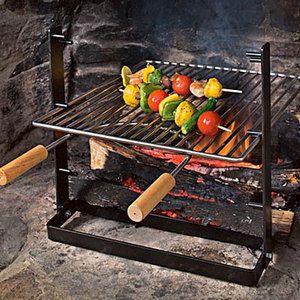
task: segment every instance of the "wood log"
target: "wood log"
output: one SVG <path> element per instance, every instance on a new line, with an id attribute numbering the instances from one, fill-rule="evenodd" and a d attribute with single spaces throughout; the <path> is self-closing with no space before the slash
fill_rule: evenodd
<path id="1" fill-rule="evenodd" d="M 252 193 L 241 191 L 235 184 L 231 185 L 225 182 L 217 182 L 214 177 L 208 174 L 201 174 L 197 172 L 188 170 L 184 170 L 176 176 L 176 186 L 172 192 L 160 203 L 155 212 L 173 217 L 180 218 L 203 224 L 212 224 L 225 228 L 259 236 L 262 231 L 262 211 L 245 205 L 252 200 Z M 163 171 L 170 172 L 173 166 L 165 161 L 157 159 L 121 145 L 91 138 L 90 143 L 91 165 L 95 176 L 95 180 L 87 184 L 90 188 L 80 190 L 79 195 L 80 199 L 85 199 L 90 205 L 108 205 L 117 207 L 125 210 Z M 77 182 L 76 187 L 80 186 Z M 280 232 L 285 230 L 278 229 Z"/>
<path id="2" fill-rule="evenodd" d="M 199 158 L 193 158 L 181 173 L 185 176 L 192 176 L 198 178 L 198 182 L 205 181 L 215 181 L 225 185 L 233 186 L 252 197 L 254 201 L 260 200 L 262 188 L 262 178 L 261 169 L 255 169 L 247 167 L 248 163 L 243 167 L 233 166 L 225 168 L 222 161 L 220 165 L 223 167 L 217 167 L 206 164 L 209 163 L 214 163 L 210 160 Z M 108 151 L 119 154 L 132 160 L 139 162 L 140 165 L 147 166 L 155 166 L 163 171 L 169 172 L 182 161 L 182 155 L 178 155 L 173 153 L 167 153 L 163 151 L 155 149 L 148 149 L 136 147 L 131 148 L 105 141 L 92 138 L 90 140 L 91 162 L 92 168 L 97 167 L 97 163 L 93 158 L 94 156 L 102 157 L 102 151 Z M 292 195 L 300 193 L 300 169 L 288 169 L 276 168 L 272 170 L 272 186 L 274 205 L 283 208 L 287 203 Z M 115 169 L 116 164 L 112 163 L 110 168 Z M 102 164 L 98 164 L 98 169 L 101 169 Z M 219 161 L 214 164 L 219 165 Z"/>

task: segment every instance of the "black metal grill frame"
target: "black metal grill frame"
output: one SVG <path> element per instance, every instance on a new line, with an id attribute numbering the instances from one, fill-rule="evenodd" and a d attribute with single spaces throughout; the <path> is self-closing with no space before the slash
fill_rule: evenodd
<path id="1" fill-rule="evenodd" d="M 292 80 L 288 85 L 289 89 L 293 83 L 298 82 L 299 77 L 270 72 L 270 44 L 266 44 L 257 52 L 248 53 L 252 61 L 261 63 L 261 73 L 252 71 L 239 70 L 243 73 L 249 73 L 262 79 L 257 85 L 261 89 L 256 98 L 261 96 L 262 105 L 257 107 L 262 110 L 262 118 L 257 120 L 253 127 L 247 134 L 254 137 L 255 144 L 262 140 L 263 176 L 263 219 L 264 225 L 263 238 L 254 237 L 249 235 L 189 223 L 184 221 L 151 214 L 138 226 L 146 226 L 163 230 L 222 241 L 245 246 L 254 250 L 261 249 L 261 254 L 254 269 L 246 269 L 160 250 L 84 233 L 62 227 L 76 211 L 93 215 L 108 219 L 131 223 L 125 212 L 117 209 L 93 207 L 82 201 L 69 200 L 68 177 L 73 175 L 68 169 L 67 140 L 73 134 L 77 134 L 100 137 L 126 143 L 126 141 L 116 139 L 80 129 L 73 129 L 49 124 L 44 120 L 56 114 L 60 116 L 71 110 L 79 103 L 84 103 L 87 97 L 91 97 L 98 93 L 111 91 L 116 92 L 119 86 L 119 79 L 106 83 L 82 96 L 66 104 L 64 92 L 64 80 L 63 49 L 65 43 L 69 43 L 62 34 L 61 26 L 49 30 L 52 77 L 52 84 L 54 109 L 48 114 L 40 118 L 33 123 L 36 126 L 54 130 L 54 136 L 56 141 L 47 148 L 50 149 L 56 147 L 55 155 L 56 161 L 56 186 L 57 214 L 47 223 L 48 237 L 52 240 L 122 257 L 198 274 L 250 286 L 256 285 L 264 270 L 272 258 L 271 165 L 271 127 L 278 119 L 288 104 L 294 99 L 299 87 L 287 99 L 278 111 L 273 114 L 271 120 L 271 82 L 279 78 Z M 239 161 L 247 156 L 248 152 L 237 158 L 218 156 L 218 159 Z M 222 69 L 226 72 L 235 72 L 239 69 Z M 282 93 L 282 97 L 291 91 L 286 88 Z M 206 66 L 207 69 L 220 69 L 221 68 Z M 262 123 L 262 130 L 258 130 L 260 123 Z M 205 157 L 205 152 L 200 154 Z M 164 63 L 170 65 L 173 63 Z"/>

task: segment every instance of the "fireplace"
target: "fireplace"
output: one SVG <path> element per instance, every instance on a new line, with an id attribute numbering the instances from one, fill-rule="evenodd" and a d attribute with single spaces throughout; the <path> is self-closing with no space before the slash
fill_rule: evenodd
<path id="1" fill-rule="evenodd" d="M 187 42 L 184 33 L 201 25 L 198 18 L 187 26 L 180 17 L 173 27 L 182 26 L 179 38 L 175 31 L 167 35 L 164 31 L 171 20 L 161 21 L 163 17 L 152 7 L 146 4 L 132 4 L 129 0 L 125 6 L 105 1 L 98 7 L 102 9 L 117 8 L 115 13 L 110 11 L 111 31 L 120 16 L 131 21 L 132 28 L 126 28 L 124 34 L 133 34 L 137 42 L 153 29 L 154 37 L 147 48 L 135 41 L 124 52 L 114 48 L 101 52 L 101 48 L 89 41 L 104 33 L 97 29 L 89 31 L 89 36 L 82 42 L 85 24 L 90 22 L 89 14 L 81 14 L 77 24 L 73 29 L 74 38 L 69 39 L 70 29 L 63 34 L 60 27 L 53 27 L 49 32 L 52 74 L 52 89 L 55 108 L 35 120 L 33 124 L 38 127 L 54 130 L 56 140 L 44 149 L 37 148 L 28 156 L 34 159 L 22 171 L 46 158 L 48 151 L 54 149 L 56 158 L 57 198 L 58 213 L 48 224 L 48 232 L 51 239 L 129 258 L 249 285 L 256 284 L 262 272 L 272 257 L 271 233 L 272 215 L 271 208 L 291 209 L 299 195 L 299 165 L 297 148 L 299 127 L 294 100 L 299 90 L 299 77 L 270 71 L 269 43 L 251 43 L 243 51 L 250 49 L 246 66 L 256 63 L 254 69 L 248 70 L 234 63 L 242 53 L 225 54 L 209 60 L 210 64 L 200 64 L 201 55 L 192 57 L 192 45 L 199 45 L 195 31 L 192 41 Z M 172 73 L 176 69 L 188 73 L 217 74 L 226 82 L 228 76 L 232 88 L 242 88 L 245 96 L 251 96 L 250 102 L 240 105 L 228 96 L 232 108 L 223 112 L 226 123 L 231 132 L 219 134 L 216 138 L 182 138 L 174 126 L 157 126 L 154 133 L 147 131 L 148 123 L 134 118 L 131 111 L 121 110 L 118 102 L 113 105 L 120 87 L 120 78 L 98 85 L 93 86 L 99 70 L 103 71 L 110 55 L 131 64 L 149 55 L 160 56 L 162 60 L 146 61 Z M 126 214 L 127 209 L 137 195 L 142 194 L 163 169 L 168 172 L 175 166 L 186 167 L 182 173 L 173 172 L 178 184 L 140 225 L 178 233 L 242 245 L 261 252 L 254 269 L 243 269 L 205 260 L 140 246 L 131 243 L 97 237 L 68 228 L 65 224 L 78 212 L 131 223 Z M 90 148 L 75 157 L 76 164 L 70 160 L 68 167 L 67 142 L 75 135 L 90 137 Z M 72 77 L 65 90 L 62 50 L 73 43 L 75 51 L 65 50 L 70 59 Z M 167 42 L 179 44 L 174 56 L 183 60 L 169 62 L 164 59 L 166 55 L 173 56 L 166 50 L 173 47 Z M 253 29 L 256 23 L 262 22 L 258 13 L 253 20 L 247 19 L 240 30 Z M 273 219 L 285 224 L 289 229 L 276 232 L 281 236 L 290 229 L 292 219 L 290 215 L 282 222 L 274 210 Z M 139 17 L 131 19 L 140 10 L 153 16 L 153 21 L 149 23 Z M 222 51 L 208 34 L 207 54 L 214 50 Z M 90 76 L 92 90 L 76 98 L 88 85 L 86 80 Z M 99 95 L 103 97 L 106 107 L 95 104 L 95 100 Z M 94 5 L 90 3 L 82 8 L 93 14 Z M 215 12 L 218 17 L 218 10 L 231 11 L 219 3 Z M 113 30 L 113 40 L 123 41 L 117 32 Z M 259 3 L 255 3 L 248 11 L 258 11 Z M 88 167 L 90 163 L 87 155 L 91 151 L 92 172 Z M 72 98 L 76 100 L 65 101 L 65 91 Z M 231 37 L 236 43 L 240 42 L 242 50 L 244 41 Z M 138 24 L 143 24 L 142 32 L 137 32 Z M 104 39 L 110 41 L 111 36 L 105 32 Z M 270 92 L 273 98 L 272 111 L 270 105 Z M 283 113 L 290 104 L 294 105 L 289 111 Z M 134 135 L 128 136 L 127 125 Z M 129 148 L 111 142 L 125 143 Z M 220 36 L 223 29 L 215 28 Z M 116 124 L 123 120 L 119 129 Z M 270 125 L 274 125 L 271 136 Z M 271 190 L 271 168 L 273 173 Z M 111 73 L 103 76 L 113 77 Z M 260 178 L 261 170 L 265 175 Z M 257 99 L 262 99 L 262 106 Z M 211 65 L 217 61 L 221 64 Z"/>

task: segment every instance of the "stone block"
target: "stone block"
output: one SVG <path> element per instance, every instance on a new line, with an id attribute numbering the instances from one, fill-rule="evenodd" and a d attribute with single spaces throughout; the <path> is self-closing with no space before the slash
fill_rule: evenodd
<path id="1" fill-rule="evenodd" d="M 123 63 L 132 64 L 136 63 L 144 58 L 149 57 L 149 50 L 146 45 L 135 43 L 127 42 L 103 43 L 100 42 L 99 44 L 85 43 L 80 44 L 76 50 L 74 54 L 75 61 L 79 64 L 94 64 L 108 62 L 119 62 Z"/>
<path id="2" fill-rule="evenodd" d="M 270 1 L 270 0 L 266 2 L 268 2 L 270 18 L 270 24 L 274 27 L 285 31 L 294 32 L 300 32 L 300 2 L 297 0 L 284 0 Z"/>

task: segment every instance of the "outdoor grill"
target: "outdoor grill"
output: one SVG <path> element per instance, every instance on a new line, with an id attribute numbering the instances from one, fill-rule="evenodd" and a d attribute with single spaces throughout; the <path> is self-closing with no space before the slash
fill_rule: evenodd
<path id="1" fill-rule="evenodd" d="M 188 64 L 154 60 L 146 60 L 133 67 L 134 72 L 150 63 L 169 76 L 177 72 L 188 75 L 195 79 L 218 78 L 224 86 L 241 90 L 241 94 L 227 94 L 218 102 L 216 110 L 220 113 L 226 127 L 236 124 L 232 132 L 228 134 L 217 147 L 212 147 L 224 132 L 219 132 L 216 136 L 207 138 L 195 131 L 186 135 L 181 134 L 180 130 L 173 122 L 163 121 L 155 114 L 146 114 L 139 108 L 131 108 L 125 105 L 120 90 L 122 83 L 120 76 L 102 84 L 81 96 L 67 103 L 65 99 L 64 82 L 63 49 L 66 44 L 72 44 L 63 35 L 60 26 L 49 31 L 52 77 L 53 109 L 33 122 L 34 126 L 54 131 L 55 141 L 44 150 L 39 148 L 22 156 L 0 170 L 0 181 L 4 184 L 10 181 L 47 157 L 47 151 L 55 148 L 56 166 L 56 189 L 57 213 L 47 224 L 49 239 L 131 259 L 212 277 L 251 286 L 257 283 L 262 273 L 272 258 L 271 183 L 271 129 L 291 102 L 295 100 L 300 90 L 300 77 L 270 72 L 270 47 L 267 42 L 257 51 L 246 52 L 251 62 L 261 65 L 260 71 L 195 64 Z M 71 202 L 69 198 L 68 140 L 76 135 L 97 138 L 119 143 L 165 150 L 183 155 L 182 163 L 175 168 L 171 175 L 175 176 L 188 162 L 192 156 L 196 156 L 232 162 L 242 162 L 248 157 L 256 146 L 261 145 L 262 149 L 263 203 L 263 238 L 252 236 L 237 232 L 190 223 L 186 221 L 150 214 L 138 226 L 145 226 L 192 236 L 202 237 L 249 247 L 253 250 L 262 250 L 254 269 L 247 269 L 142 246 L 68 229 L 63 226 L 77 211 L 123 222 L 133 223 L 124 211 L 110 208 L 95 208 L 79 200 Z M 197 108 L 207 100 L 188 96 Z"/>

